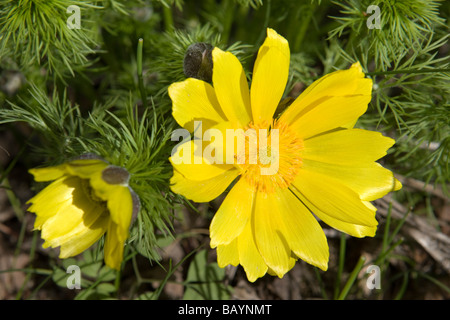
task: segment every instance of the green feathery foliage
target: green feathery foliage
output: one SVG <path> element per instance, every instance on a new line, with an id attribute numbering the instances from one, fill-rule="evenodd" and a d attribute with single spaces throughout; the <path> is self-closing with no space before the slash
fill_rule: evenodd
<path id="1" fill-rule="evenodd" d="M 449 29 L 439 11 L 441 3 L 437 1 L 347 1 L 335 3 L 341 7 L 340 15 L 333 18 L 340 24 L 329 32 L 329 38 L 334 41 L 343 38 L 342 42 L 335 47 L 339 49 L 336 55 L 348 62 L 360 61 L 375 83 L 372 104 L 373 108 L 361 120 L 372 126 L 383 127 L 387 130 L 394 129 L 399 131 L 393 157 L 398 167 L 398 172 L 406 176 L 415 176 L 425 181 L 439 183 L 445 190 L 450 179 L 449 163 L 450 107 L 449 93 L 450 73 L 450 56 L 447 48 L 450 35 L 444 31 Z M 371 5 L 377 5 L 380 13 L 379 28 L 367 28 L 373 21 L 367 21 L 375 12 L 369 14 L 364 11 Z"/>
<path id="2" fill-rule="evenodd" d="M 450 1 L 402 0 L 346 0 L 342 1 L 240 0 L 223 1 L 159 0 L 101 0 L 97 1 L 49 0 L 0 0 L 0 133 L 10 132 L 22 142 L 21 149 L 29 152 L 10 163 L 11 168 L 17 162 L 27 168 L 58 164 L 86 153 L 94 153 L 113 164 L 125 167 L 131 174 L 130 185 L 140 198 L 141 210 L 133 226 L 127 245 L 128 259 L 140 253 L 151 261 L 158 261 L 158 247 L 162 240 L 172 239 L 175 208 L 192 204 L 171 192 L 172 167 L 168 160 L 175 142 L 170 141 L 172 131 L 178 127 L 171 114 L 171 101 L 166 91 L 170 83 L 185 80 L 184 64 L 187 48 L 196 43 L 204 43 L 234 53 L 243 64 L 249 80 L 258 49 L 264 40 L 267 27 L 271 27 L 288 40 L 291 52 L 290 71 L 286 90 L 277 112 L 281 111 L 311 83 L 325 74 L 359 61 L 367 77 L 373 78 L 373 97 L 366 114 L 361 117 L 357 126 L 379 131 L 395 139 L 396 143 L 382 164 L 400 175 L 438 186 L 448 195 L 450 142 L 450 34 Z M 69 9 L 73 5 L 80 9 L 80 29 L 68 27 L 74 11 Z M 393 196 L 426 201 L 406 187 Z M 165 283 L 175 270 L 169 268 Z M 2 179 L 11 171 L 1 172 Z"/>
<path id="3" fill-rule="evenodd" d="M 96 34 L 93 28 L 94 22 L 91 17 L 101 7 L 96 5 L 91 1 L 81 1 L 63 0 L 51 1 L 29 0 L 1 0 L 0 5 L 0 58 L 8 57 L 24 69 L 37 65 L 41 66 L 52 75 L 62 78 L 69 75 L 74 76 L 74 72 L 88 66 L 88 55 L 95 53 L 96 39 Z M 76 6 L 80 11 L 82 18 L 83 28 L 68 28 L 68 18 L 71 12 L 71 6 Z"/>
<path id="4" fill-rule="evenodd" d="M 378 70 L 384 71 L 393 66 L 393 62 L 397 61 L 399 57 L 404 57 L 410 49 L 419 49 L 421 45 L 432 37 L 436 28 L 445 26 L 444 20 L 439 14 L 439 1 L 406 0 L 402 1 L 371 0 L 359 1 L 352 0 L 334 3 L 343 9 L 339 12 L 344 16 L 334 17 L 341 25 L 330 32 L 330 37 L 348 35 L 346 49 L 354 51 L 361 55 L 368 55 L 368 59 L 372 58 Z M 376 11 L 365 12 L 372 6 L 376 6 L 379 11 L 379 27 L 377 28 L 374 21 L 371 17 Z"/>

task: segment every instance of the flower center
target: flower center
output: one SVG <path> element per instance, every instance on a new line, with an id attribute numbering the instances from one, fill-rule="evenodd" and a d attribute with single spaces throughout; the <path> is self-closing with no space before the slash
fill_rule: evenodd
<path id="1" fill-rule="evenodd" d="M 90 179 L 80 179 L 84 194 L 88 199 L 97 204 L 105 207 L 106 208 L 107 207 L 106 203 L 107 202 L 103 200 L 96 195 L 94 190 L 91 186 L 89 180 Z"/>
<path id="2" fill-rule="evenodd" d="M 245 151 L 237 152 L 236 160 L 237 166 L 241 169 L 243 178 L 258 191 L 265 192 L 273 192 L 278 188 L 287 188 L 294 180 L 298 172 L 302 165 L 301 152 L 303 148 L 303 140 L 296 135 L 284 122 L 277 121 L 271 124 L 266 123 L 256 124 L 250 123 L 246 129 L 245 140 Z"/>

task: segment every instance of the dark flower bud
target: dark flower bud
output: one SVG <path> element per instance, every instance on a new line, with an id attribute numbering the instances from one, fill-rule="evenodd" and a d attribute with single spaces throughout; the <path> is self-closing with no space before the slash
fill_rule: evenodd
<path id="1" fill-rule="evenodd" d="M 194 43 L 189 46 L 187 50 L 184 58 L 183 67 L 185 76 L 202 80 L 208 82 L 212 82 L 212 71 L 213 67 L 212 54 L 213 46 L 207 43 Z"/>
<path id="2" fill-rule="evenodd" d="M 119 184 L 124 185 L 128 184 L 128 183 L 130 176 L 127 170 L 121 167 L 113 166 L 107 166 L 102 172 L 102 179 L 109 184 Z"/>

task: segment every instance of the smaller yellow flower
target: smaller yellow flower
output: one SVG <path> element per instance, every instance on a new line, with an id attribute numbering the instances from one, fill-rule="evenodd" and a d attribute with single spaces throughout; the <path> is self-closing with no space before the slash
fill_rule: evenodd
<path id="1" fill-rule="evenodd" d="M 100 159 L 90 157 L 71 161 L 57 166 L 31 169 L 30 172 L 38 182 L 47 181 L 54 181 L 26 203 L 32 203 L 28 210 L 37 215 L 34 228 L 41 231 L 41 236 L 45 241 L 42 247 L 60 247 L 60 258 L 64 259 L 81 253 L 96 242 L 106 233 L 104 248 L 104 258 L 106 265 L 114 269 L 119 270 L 123 257 L 124 244 L 129 234 L 129 229 L 133 216 L 139 209 L 139 199 L 128 184 L 130 175 L 126 169 L 111 165 Z"/>

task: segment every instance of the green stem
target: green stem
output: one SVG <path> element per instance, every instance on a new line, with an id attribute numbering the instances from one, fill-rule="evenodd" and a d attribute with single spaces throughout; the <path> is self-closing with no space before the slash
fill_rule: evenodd
<path id="1" fill-rule="evenodd" d="M 302 17 L 302 21 L 299 30 L 295 33 L 297 34 L 294 40 L 293 48 L 293 52 L 299 52 L 305 35 L 307 30 L 310 25 L 311 20 L 313 15 L 316 8 L 316 4 L 312 4 L 305 10 L 307 11 L 304 17 Z"/>
<path id="2" fill-rule="evenodd" d="M 400 239 L 395 243 L 386 251 L 382 252 L 377 258 L 374 263 L 376 265 L 382 264 L 380 263 L 383 262 L 387 256 L 389 254 L 399 245 L 405 240 L 402 239 L 404 238 Z"/>
<path id="3" fill-rule="evenodd" d="M 8 178 L 5 177 L 3 180 L 2 186 L 5 187 L 6 194 L 15 213 L 19 221 L 23 221 L 24 215 L 24 213 L 22 209 L 20 201 L 16 196 L 14 192 L 13 192 L 10 184 Z"/>
<path id="4" fill-rule="evenodd" d="M 430 281 L 448 293 L 450 293 L 450 288 L 443 283 L 432 277 L 425 273 L 421 272 L 418 273 L 418 274 L 426 279 Z"/>
<path id="5" fill-rule="evenodd" d="M 147 97 L 144 85 L 143 78 L 142 58 L 143 46 L 143 40 L 141 37 L 138 42 L 137 53 L 137 69 L 138 77 L 139 89 L 144 109 L 145 110 L 147 110 Z"/>
<path id="6" fill-rule="evenodd" d="M 29 273 L 33 274 L 44 275 L 51 275 L 53 274 L 53 270 L 40 268 L 13 268 L 15 269 L 0 270 L 0 274 L 4 273 L 17 272 Z"/>
<path id="7" fill-rule="evenodd" d="M 161 294 L 162 290 L 169 279 L 179 266 L 192 255 L 197 252 L 203 247 L 199 246 L 191 252 L 189 253 L 179 262 L 172 268 L 172 260 L 169 260 L 169 269 L 167 273 L 165 278 L 163 279 L 158 288 L 154 292 L 152 296 L 152 299 L 157 300 Z"/>
<path id="8" fill-rule="evenodd" d="M 270 14 L 271 10 L 271 0 L 268 0 L 264 5 L 266 8 L 265 14 L 263 27 L 261 28 L 261 32 L 259 36 L 258 37 L 258 41 L 257 39 L 256 44 L 259 44 L 259 47 L 262 44 L 266 36 L 267 32 L 268 31 L 266 31 L 269 25 Z"/>
<path id="9" fill-rule="evenodd" d="M 365 257 L 361 256 L 357 264 L 350 275 L 350 276 L 343 289 L 337 299 L 340 300 L 344 300 L 349 292 L 354 283 L 356 279 L 358 274 L 362 268 L 365 262 Z"/>
<path id="10" fill-rule="evenodd" d="M 232 24 L 234 20 L 235 10 L 235 2 L 233 1 L 225 1 L 223 11 L 224 9 L 225 13 L 223 25 L 223 30 L 221 35 L 222 37 L 222 43 L 227 44 L 229 40 Z"/>
<path id="11" fill-rule="evenodd" d="M 406 221 L 407 216 L 408 216 L 411 211 L 409 210 L 400 221 L 397 225 L 396 227 L 390 236 L 390 237 L 387 243 L 390 245 L 393 241 L 395 237 L 398 233 L 401 228 Z"/>
<path id="12" fill-rule="evenodd" d="M 30 252 L 29 256 L 30 262 L 30 267 L 33 268 L 32 266 L 35 254 L 35 251 L 37 243 L 38 232 L 34 230 L 33 234 Z M 28 283 L 30 279 L 32 274 L 28 272 L 23 283 L 16 296 L 16 300 L 20 300 L 22 297 L 27 284 Z"/>
<path id="13" fill-rule="evenodd" d="M 381 75 L 398 74 L 406 73 L 407 74 L 414 74 L 433 73 L 446 72 L 450 72 L 450 69 L 433 69 L 427 70 L 429 69 L 421 70 L 414 70 L 407 69 L 403 70 L 394 70 L 390 71 L 370 72 L 365 74 L 371 76 L 377 75 Z"/>
<path id="14" fill-rule="evenodd" d="M 392 204 L 390 201 L 385 225 L 385 230 L 383 236 L 382 247 L 382 251 L 380 252 L 386 252 L 389 244 L 391 244 L 387 241 L 389 240 L 389 235 L 391 219 Z M 381 264 L 383 264 L 384 260 L 385 259 L 381 260 Z"/>
<path id="15" fill-rule="evenodd" d="M 163 6 L 163 11 L 164 23 L 166 31 L 170 31 L 174 29 L 174 23 L 173 18 L 172 11 L 171 7 L 169 7 Z"/>
<path id="16" fill-rule="evenodd" d="M 322 278 L 317 267 L 313 268 L 315 272 L 317 280 L 318 280 L 320 289 L 323 299 L 328 300 L 328 296 L 325 289 L 324 284 L 322 280 Z"/>
<path id="17" fill-rule="evenodd" d="M 334 293 L 334 297 L 336 300 L 339 294 L 341 283 L 341 278 L 343 270 L 345 259 L 346 239 L 346 235 L 342 232 L 340 241 L 339 260 L 338 269 L 336 277 L 335 289 Z"/>
<path id="18" fill-rule="evenodd" d="M 408 271 L 403 274 L 403 278 L 401 286 L 396 295 L 394 298 L 394 300 L 400 300 L 403 296 L 405 292 L 409 281 L 408 282 L 409 276 L 409 271 Z"/>

